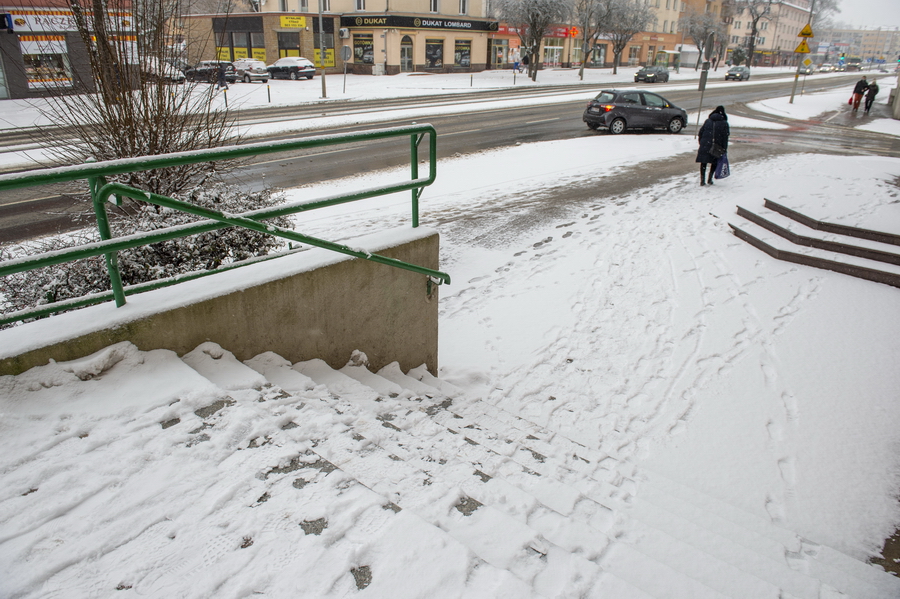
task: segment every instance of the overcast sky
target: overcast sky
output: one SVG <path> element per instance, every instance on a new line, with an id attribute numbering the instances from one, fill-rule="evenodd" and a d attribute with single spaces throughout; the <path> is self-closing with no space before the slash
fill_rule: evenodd
<path id="1" fill-rule="evenodd" d="M 841 12 L 835 16 L 835 20 L 846 22 L 857 27 L 874 28 L 891 28 L 900 27 L 900 1 L 896 0 L 841 0 L 840 4 Z"/>

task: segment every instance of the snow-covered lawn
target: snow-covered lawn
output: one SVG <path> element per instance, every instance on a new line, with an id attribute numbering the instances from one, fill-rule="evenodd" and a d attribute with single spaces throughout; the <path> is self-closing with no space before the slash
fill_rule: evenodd
<path id="1" fill-rule="evenodd" d="M 861 560 L 878 553 L 882 542 L 900 524 L 898 432 L 900 329 L 897 288 L 775 260 L 734 237 L 727 224 L 739 204 L 756 209 L 766 197 L 825 220 L 900 233 L 900 159 L 795 155 L 745 163 L 734 147 L 731 178 L 700 188 L 695 174 L 675 177 L 616 198 L 604 195 L 604 179 L 624 168 L 662 157 L 693 163 L 694 141 L 690 136 L 626 135 L 529 144 L 441 161 L 437 182 L 422 197 L 422 225 L 441 223 L 442 265 L 455 282 L 441 289 L 440 376 L 482 399 L 597 452 L 634 465 L 637 482 L 680 485 L 782 530 L 797 543 L 796 553 L 783 555 L 794 569 L 807 568 L 825 545 Z M 282 426 L 282 415 L 301 409 L 282 400 L 261 404 L 250 400 L 222 422 L 222 442 L 190 451 L 157 440 L 159 409 L 145 416 L 129 400 L 116 409 L 114 395 L 98 395 L 104 406 L 93 406 L 84 384 L 71 377 L 34 383 L 0 380 L 9 395 L 0 398 L 0 455 L 19 456 L 0 465 L 0 570 L 18 573 L 7 588 L 17 596 L 39 597 L 45 580 L 49 589 L 92 588 L 92 582 L 114 578 L 161 592 L 216 588 L 231 596 L 258 591 L 276 598 L 296 596 L 296 571 L 272 559 L 286 550 L 287 521 L 265 523 L 245 502 L 259 483 L 247 474 L 246 440 Z M 348 570 L 361 559 L 419 565 L 430 550 L 418 544 L 428 534 L 416 520 L 399 520 L 375 542 L 340 536 L 343 529 L 371 530 L 383 513 L 372 494 L 339 477 L 330 483 L 344 489 L 339 510 L 320 497 L 315 505 L 335 526 L 329 563 Z M 408 223 L 408 194 L 299 218 L 298 229 L 314 235 L 334 234 L 336 222 L 345 238 Z M 114 469 L 78 472 L 78 487 L 49 500 L 29 489 L 57 485 L 60 456 L 50 440 L 59 432 L 115 447 Z M 433 588 L 458 597 L 485 578 L 471 578 L 463 554 L 422 569 L 398 568 L 407 589 Z M 129 398 L 129 373 L 163 368 L 159 356 L 127 356 L 105 374 Z M 613 529 L 623 547 L 642 543 L 643 529 L 626 518 Z M 184 513 L 168 513 L 158 498 L 173 494 L 204 497 Z M 555 189 L 596 186 L 596 194 L 548 205 Z M 309 565 L 303 573 L 321 596 L 344 596 L 352 586 L 321 587 Z M 377 173 L 333 183 L 328 191 L 365 185 L 392 173 Z M 342 422 L 315 421 L 315 439 L 337 435 Z M 182 369 L 184 379 L 160 380 L 160 393 L 174 393 L 194 375 Z M 599 564 L 627 574 L 623 554 L 611 551 Z M 255 553 L 238 554 L 237 537 L 254 529 Z M 666 588 L 667 571 L 631 572 Z M 134 507 L 125 514 L 109 511 L 122 491 Z M 307 537 L 283 556 L 300 560 L 312 541 Z M 704 525 L 726 539 L 734 532 L 715 518 Z M 728 583 L 729 572 L 707 571 L 708 584 Z M 667 512 L 659 527 L 678 529 L 678 517 Z M 496 541 L 487 535 L 466 542 L 489 548 Z M 138 312 L 151 298 L 140 295 L 128 301 Z M 527 562 L 508 562 L 509 573 L 527 571 Z M 292 191 L 295 198 L 316 196 L 322 189 Z M 506 571 L 496 590 L 514 588 Z M 179 587 L 159 586 L 186 576 L 193 578 Z M 40 405 L 30 405 L 29 385 L 39 393 Z M 265 567 L 239 556 L 265 555 Z M 186 398 L 189 411 L 203 404 L 200 398 Z M 98 319 L 112 307 L 91 308 Z M 294 508 L 275 497 L 285 515 Z M 204 470 L 204 455 L 216 465 Z M 548 580 L 534 589 L 554 589 Z"/>

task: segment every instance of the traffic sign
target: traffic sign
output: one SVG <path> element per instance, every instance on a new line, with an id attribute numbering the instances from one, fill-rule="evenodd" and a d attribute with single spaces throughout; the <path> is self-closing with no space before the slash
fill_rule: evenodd
<path id="1" fill-rule="evenodd" d="M 806 40 L 807 39 L 803 39 L 794 52 L 797 53 L 802 53 L 806 54 L 810 53 L 810 50 Z"/>
<path id="2" fill-rule="evenodd" d="M 813 38 L 814 36 L 812 29 L 809 23 L 804 26 L 804 28 L 798 33 L 798 37 Z"/>
<path id="3" fill-rule="evenodd" d="M 801 62 L 803 65 L 808 67 L 809 66 L 812 64 L 812 60 L 808 58 L 807 58 Z"/>

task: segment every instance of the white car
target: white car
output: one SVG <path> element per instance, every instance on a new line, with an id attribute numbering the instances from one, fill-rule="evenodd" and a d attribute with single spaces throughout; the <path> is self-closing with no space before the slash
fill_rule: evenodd
<path id="1" fill-rule="evenodd" d="M 267 82 L 270 76 L 265 63 L 256 59 L 248 58 L 234 61 L 233 65 L 237 75 L 237 80 L 247 83 L 255 81 Z"/>
<path id="2" fill-rule="evenodd" d="M 186 80 L 184 73 L 170 64 L 152 56 L 141 58 L 141 70 L 146 76 L 148 80 L 160 82 L 177 83 L 182 83 Z"/>

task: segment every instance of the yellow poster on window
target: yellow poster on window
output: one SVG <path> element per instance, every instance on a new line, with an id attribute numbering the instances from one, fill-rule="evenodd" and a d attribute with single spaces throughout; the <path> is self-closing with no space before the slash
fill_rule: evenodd
<path id="1" fill-rule="evenodd" d="M 325 56 L 325 62 L 324 67 L 335 67 L 335 58 L 334 49 L 326 49 Z M 316 49 L 314 52 L 314 59 L 313 61 L 316 67 L 321 66 L 320 61 L 320 50 Z"/>
<path id="2" fill-rule="evenodd" d="M 234 48 L 234 59 L 237 60 L 244 59 L 248 57 L 248 50 L 245 48 Z"/>
<path id="3" fill-rule="evenodd" d="M 217 47 L 216 52 L 217 60 L 224 61 L 232 61 L 231 49 L 226 47 Z"/>
<path id="4" fill-rule="evenodd" d="M 292 28 L 301 29 L 306 27 L 306 17 L 302 16 L 280 16 L 280 28 Z"/>
<path id="5" fill-rule="evenodd" d="M 252 48 L 252 58 L 266 62 L 266 50 L 263 48 Z"/>

